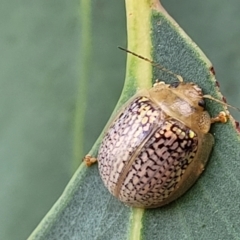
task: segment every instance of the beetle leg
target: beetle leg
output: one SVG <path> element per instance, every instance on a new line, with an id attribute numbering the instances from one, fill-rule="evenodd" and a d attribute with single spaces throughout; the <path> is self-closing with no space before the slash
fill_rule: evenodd
<path id="1" fill-rule="evenodd" d="M 85 163 L 87 167 L 89 167 L 95 163 L 97 162 L 97 158 L 93 157 L 90 155 L 86 155 L 83 159 L 83 160 Z"/>
<path id="2" fill-rule="evenodd" d="M 213 118 L 211 118 L 211 123 L 219 122 L 224 123 L 226 123 L 228 120 L 230 116 L 229 112 L 226 112 L 223 111 L 219 112 L 218 116 L 217 116 Z"/>

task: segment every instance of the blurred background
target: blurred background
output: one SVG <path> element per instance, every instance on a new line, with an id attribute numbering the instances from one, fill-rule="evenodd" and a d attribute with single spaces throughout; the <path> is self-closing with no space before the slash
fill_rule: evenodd
<path id="1" fill-rule="evenodd" d="M 84 58 L 84 52 L 81 48 L 81 34 L 82 18 L 84 11 L 80 6 L 81 0 L 38 0 L 34 1 L 24 0 L 0 0 L 0 102 L 1 106 L 0 111 L 0 238 L 5 240 L 26 239 L 58 198 L 74 172 L 73 153 L 75 108 L 77 99 L 79 82 L 81 78 L 80 67 Z M 90 72 L 88 81 L 86 120 L 84 131 L 84 152 L 87 153 L 105 125 L 116 103 L 121 92 L 125 75 L 125 66 L 126 54 L 118 50 L 117 46 L 126 46 L 126 26 L 124 1 L 93 0 L 91 14 L 91 47 Z M 162 4 L 170 14 L 205 53 L 212 62 L 216 72 L 216 77 L 220 84 L 222 92 L 230 104 L 240 107 L 240 86 L 239 82 L 240 68 L 240 2 L 236 0 L 223 1 L 213 0 L 163 0 Z M 240 114 L 232 110 L 235 119 L 240 120 Z"/>

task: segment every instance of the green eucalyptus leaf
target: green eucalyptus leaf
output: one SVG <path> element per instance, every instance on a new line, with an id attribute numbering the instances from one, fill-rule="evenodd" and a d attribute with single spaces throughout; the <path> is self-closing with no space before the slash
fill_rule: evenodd
<path id="1" fill-rule="evenodd" d="M 240 221 L 238 215 L 240 204 L 238 200 L 240 196 L 238 171 L 240 155 L 240 147 L 239 136 L 235 128 L 235 123 L 232 118 L 227 124 L 214 124 L 211 131 L 215 138 L 215 145 L 208 165 L 206 170 L 192 189 L 179 199 L 165 207 L 151 210 L 136 209 L 127 207 L 111 196 L 103 185 L 97 170 L 97 165 L 88 168 L 82 163 L 70 181 L 62 195 L 28 239 L 165 239 L 238 239 L 240 235 L 239 225 Z M 212 70 L 212 64 L 201 51 L 166 12 L 157 1 L 126 1 L 128 36 L 128 49 L 151 59 L 183 77 L 184 81 L 193 81 L 203 88 L 204 93 L 209 94 L 216 98 L 221 99 Z M 168 82 L 173 80 L 172 76 L 133 56 L 128 56 L 125 85 L 116 110 L 140 88 L 149 88 L 157 77 Z M 212 101 L 207 101 L 207 108 L 212 116 L 224 109 L 222 105 Z M 95 156 L 102 137 L 101 135 L 89 153 Z M 76 158 L 80 157 L 78 152 Z"/>

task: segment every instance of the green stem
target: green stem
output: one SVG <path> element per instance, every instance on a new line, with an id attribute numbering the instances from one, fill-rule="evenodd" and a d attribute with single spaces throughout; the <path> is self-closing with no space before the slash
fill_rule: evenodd
<path id="1" fill-rule="evenodd" d="M 84 142 L 83 143 L 84 137 L 83 135 L 84 131 L 84 118 L 86 109 L 87 89 L 87 84 L 89 77 L 90 71 L 91 49 L 91 0 L 80 0 L 80 7 L 81 11 L 80 15 L 81 25 L 81 43 L 80 47 L 81 51 L 80 63 L 81 63 L 80 69 L 81 77 L 79 83 L 78 98 L 77 98 L 75 118 L 74 129 L 74 147 L 73 151 L 74 155 L 73 162 L 73 167 L 74 171 L 79 165 L 79 163 L 84 154 L 83 146 Z"/>

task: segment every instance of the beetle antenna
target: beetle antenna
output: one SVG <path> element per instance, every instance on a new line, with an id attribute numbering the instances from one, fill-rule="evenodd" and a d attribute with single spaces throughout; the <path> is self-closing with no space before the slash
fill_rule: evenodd
<path id="1" fill-rule="evenodd" d="M 235 107 L 228 104 L 220 100 L 214 98 L 210 95 L 203 95 L 203 98 L 206 98 L 214 101 L 219 103 L 223 105 L 234 109 L 240 112 L 240 108 Z"/>
<path id="2" fill-rule="evenodd" d="M 176 74 L 169 70 L 165 68 L 159 64 L 149 59 L 144 57 L 129 50 L 121 47 L 119 45 L 118 47 L 119 49 L 131 54 L 137 57 L 150 63 L 154 66 L 161 70 L 166 72 L 172 75 L 178 79 L 180 81 L 178 82 L 183 82 L 183 78 L 179 75 Z"/>
<path id="3" fill-rule="evenodd" d="M 154 66 L 161 70 L 166 72 L 176 77 L 179 81 L 179 82 L 183 82 L 183 78 L 179 75 L 176 74 L 169 70 L 157 63 L 147 58 L 133 52 L 127 49 L 123 48 L 119 46 L 118 47 L 119 49 L 131 54 L 137 57 L 150 63 Z M 235 107 L 228 104 L 220 100 L 214 98 L 210 95 L 204 95 L 203 98 L 206 98 L 214 101 L 219 103 L 223 105 L 234 109 L 240 112 L 240 108 Z"/>

